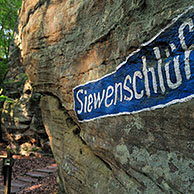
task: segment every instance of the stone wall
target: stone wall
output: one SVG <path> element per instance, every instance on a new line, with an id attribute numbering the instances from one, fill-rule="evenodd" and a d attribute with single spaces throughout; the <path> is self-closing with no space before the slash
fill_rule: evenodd
<path id="1" fill-rule="evenodd" d="M 90 0 L 81 1 L 67 0 L 24 0 L 21 8 L 19 30 L 20 34 L 23 64 L 32 84 L 34 91 L 39 92 L 43 95 L 41 102 L 41 107 L 44 124 L 50 139 L 52 149 L 59 168 L 59 174 L 58 178 L 61 190 L 66 194 L 75 193 L 99 193 L 104 194 L 111 193 L 193 193 L 193 173 L 194 159 L 193 152 L 194 100 L 179 104 L 172 105 L 166 108 L 129 115 L 110 117 L 83 123 L 79 123 L 75 115 L 72 89 L 76 86 L 101 77 L 115 70 L 118 65 L 133 51 L 137 49 L 144 42 L 149 40 L 187 8 L 192 5 L 192 1 L 168 0 L 141 0 L 137 1 L 129 0 L 106 1 Z"/>

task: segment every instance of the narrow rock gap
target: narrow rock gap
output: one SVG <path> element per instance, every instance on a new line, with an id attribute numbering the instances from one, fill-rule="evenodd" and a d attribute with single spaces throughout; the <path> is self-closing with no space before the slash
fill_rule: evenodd
<path id="1" fill-rule="evenodd" d="M 103 159 L 98 155 L 96 153 L 95 156 L 103 162 L 108 169 L 112 171 L 112 169 L 110 165 Z"/>
<path id="2" fill-rule="evenodd" d="M 149 179 L 156 185 L 159 187 L 162 192 L 165 192 L 163 188 L 155 181 L 147 174 L 143 172 L 141 172 L 137 171 L 142 174 Z"/>
<path id="3" fill-rule="evenodd" d="M 76 125 L 78 124 L 76 124 L 75 123 L 76 127 L 73 131 L 74 135 L 77 135 L 80 139 L 84 145 L 88 145 L 87 144 L 84 139 L 80 136 L 81 129 Z"/>
<path id="4" fill-rule="evenodd" d="M 131 166 L 131 169 L 136 172 L 140 174 L 141 174 L 146 177 L 150 180 L 163 192 L 165 192 L 163 188 L 155 181 L 147 174 L 143 172 L 139 171 L 141 170 L 136 169 Z M 128 173 L 130 172 L 125 172 L 130 176 L 132 176 Z M 133 178 L 137 181 L 137 180 L 134 176 Z M 142 185 L 141 182 L 140 184 Z M 139 184 L 139 181 L 138 182 Z"/>
<path id="5" fill-rule="evenodd" d="M 116 180 L 121 184 L 119 185 L 123 185 L 122 186 L 126 191 L 127 193 L 128 191 L 128 189 L 126 187 L 121 181 L 118 177 L 114 176 Z"/>
<path id="6" fill-rule="evenodd" d="M 59 103 L 58 105 L 58 109 L 64 112 L 64 114 L 66 114 L 69 116 L 66 119 L 67 126 L 68 128 L 72 128 L 73 129 L 72 131 L 74 135 L 78 136 L 84 145 L 88 145 L 86 143 L 80 135 L 81 130 L 79 126 L 76 123 L 71 117 L 68 113 L 68 112 L 62 104 L 60 99 L 54 94 L 51 92 L 45 92 L 41 94 L 49 96 L 51 96 L 57 99 Z"/>

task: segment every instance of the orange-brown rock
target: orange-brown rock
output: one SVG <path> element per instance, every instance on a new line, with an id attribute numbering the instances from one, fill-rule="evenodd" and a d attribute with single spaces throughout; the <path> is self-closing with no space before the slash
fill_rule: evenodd
<path id="1" fill-rule="evenodd" d="M 193 112 L 194 104 L 193 100 L 158 110 L 130 115 L 111 117 L 80 124 L 75 116 L 72 89 L 76 86 L 101 77 L 113 71 L 127 56 L 144 42 L 150 39 L 175 17 L 191 5 L 192 1 L 170 0 L 158 0 L 154 1 L 148 0 L 86 0 L 82 1 L 68 0 L 23 0 L 20 16 L 20 22 L 19 29 L 21 41 L 22 57 L 25 69 L 35 91 L 42 93 L 44 96 L 41 101 L 42 114 L 45 127 L 47 131 L 55 158 L 59 168 L 59 185 L 64 194 L 85 194 L 98 193 L 102 194 L 155 193 L 194 193 L 193 184 L 193 136 L 194 116 Z"/>

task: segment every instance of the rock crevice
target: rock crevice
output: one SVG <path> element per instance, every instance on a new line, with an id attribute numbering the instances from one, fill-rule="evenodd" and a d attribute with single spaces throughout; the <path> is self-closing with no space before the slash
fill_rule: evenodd
<path id="1" fill-rule="evenodd" d="M 59 170 L 60 189 L 65 193 L 81 193 L 85 194 L 94 193 L 109 194 L 126 193 L 193 193 L 194 189 L 192 184 L 193 176 L 193 110 L 194 104 L 193 100 L 159 109 L 135 114 L 111 117 L 80 123 L 77 118 L 74 110 L 73 89 L 77 86 L 102 77 L 114 71 L 119 64 L 136 49 L 141 47 L 143 43 L 151 39 L 175 18 L 191 6 L 191 1 L 171 0 L 145 0 L 136 1 L 132 0 L 105 1 L 91 0 L 82 1 L 68 0 L 33 1 L 25 0 L 21 9 L 19 30 L 21 37 L 21 41 L 23 65 L 35 91 L 42 94 L 41 105 L 42 117 Z M 149 50 L 144 54 L 149 55 Z"/>

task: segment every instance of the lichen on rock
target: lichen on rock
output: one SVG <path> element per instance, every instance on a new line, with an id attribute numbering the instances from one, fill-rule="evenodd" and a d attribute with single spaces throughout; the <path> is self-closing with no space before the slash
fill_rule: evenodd
<path id="1" fill-rule="evenodd" d="M 103 118 L 92 121 L 80 123 L 74 111 L 73 88 L 86 82 L 98 79 L 114 71 L 119 64 L 131 53 L 153 37 L 178 15 L 192 5 L 191 1 L 142 0 L 137 1 L 131 0 L 106 1 L 90 0 L 81 1 L 67 0 L 35 0 L 25 0 L 21 8 L 19 29 L 21 40 L 22 58 L 26 73 L 30 79 L 34 91 L 42 94 L 41 108 L 44 125 L 49 136 L 51 147 L 59 168 L 58 174 L 60 187 L 63 193 L 81 193 L 85 194 L 90 193 L 110 194 L 125 193 L 194 193 L 193 180 L 193 151 L 194 143 L 193 138 L 194 100 L 173 105 L 160 109 L 133 114 Z"/>

